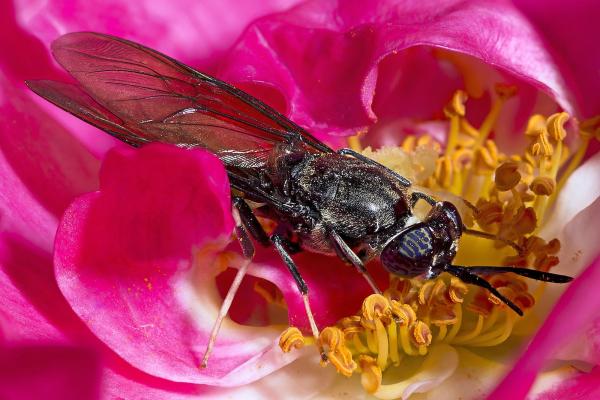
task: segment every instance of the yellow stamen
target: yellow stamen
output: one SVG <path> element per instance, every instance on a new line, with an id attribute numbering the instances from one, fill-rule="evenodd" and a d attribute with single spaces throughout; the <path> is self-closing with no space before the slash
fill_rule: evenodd
<path id="1" fill-rule="evenodd" d="M 398 350 L 398 332 L 396 323 L 392 320 L 390 324 L 388 325 L 387 330 L 389 341 L 389 355 L 392 363 L 397 366 L 400 362 L 400 356 Z"/>
<path id="2" fill-rule="evenodd" d="M 501 111 L 506 101 L 515 95 L 517 90 L 515 86 L 499 84 L 494 88 L 497 95 L 493 103 L 490 111 L 484 120 L 479 130 L 480 134 L 475 147 L 480 147 L 487 139 L 493 128 L 496 124 Z"/>
<path id="3" fill-rule="evenodd" d="M 478 336 L 481 332 L 483 328 L 484 319 L 482 315 L 478 314 L 477 318 L 477 322 L 473 330 L 462 335 L 456 337 L 452 342 L 454 344 L 462 344 L 467 343 L 471 340 Z"/>
<path id="4" fill-rule="evenodd" d="M 372 394 L 376 392 L 380 387 L 382 382 L 382 372 L 373 358 L 369 356 L 361 355 L 359 358 L 359 365 L 362 372 L 361 377 L 361 383 L 363 387 L 367 392 Z"/>
<path id="5" fill-rule="evenodd" d="M 450 102 L 443 112 L 450 118 L 450 128 L 446 150 L 446 155 L 450 157 L 455 150 L 458 143 L 458 138 L 460 127 L 460 121 L 465 115 L 465 109 L 464 104 L 467 100 L 467 96 L 465 92 L 459 90 L 455 94 Z"/>
<path id="6" fill-rule="evenodd" d="M 358 335 L 357 335 L 352 338 L 352 343 L 356 349 L 357 352 L 361 354 L 365 354 L 370 352 L 369 348 L 365 346 Z"/>
<path id="7" fill-rule="evenodd" d="M 375 321 L 376 327 L 376 334 L 378 346 L 377 351 L 377 364 L 381 370 L 385 369 L 387 363 L 388 353 L 389 348 L 388 345 L 388 336 L 385 328 L 382 322 L 379 319 Z"/>

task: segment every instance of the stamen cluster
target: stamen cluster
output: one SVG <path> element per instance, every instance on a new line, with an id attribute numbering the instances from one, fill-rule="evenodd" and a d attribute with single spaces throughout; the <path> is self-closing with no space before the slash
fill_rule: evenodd
<path id="1" fill-rule="evenodd" d="M 516 94 L 516 88 L 498 84 L 495 88 L 495 99 L 487 116 L 477 130 L 466 118 L 466 93 L 458 90 L 444 111 L 449 121 L 448 141 L 444 149 L 429 135 L 407 137 L 399 148 L 361 149 L 358 136 L 348 141 L 353 148 L 387 166 L 440 197 L 452 201 L 459 207 L 464 223 L 497 238 L 492 254 L 487 254 L 489 265 L 504 265 L 528 267 L 546 271 L 558 264 L 559 240 L 547 241 L 536 235 L 548 210 L 568 177 L 581 162 L 591 138 L 600 138 L 600 117 L 577 124 L 564 112 L 545 117 L 533 114 L 524 133 L 528 144 L 522 154 L 507 155 L 499 151 L 494 141 L 489 138 L 505 102 Z M 334 326 L 324 328 L 319 339 L 331 362 L 340 373 L 347 376 L 359 371 L 364 389 L 376 396 L 390 398 L 398 384 L 383 385 L 384 371 L 401 365 L 404 357 L 425 357 L 434 346 L 490 347 L 499 345 L 509 338 L 517 321 L 517 315 L 486 289 L 466 285 L 456 277 L 443 274 L 434 279 L 390 277 L 390 285 L 383 295 L 373 294 L 366 298 L 358 314 L 343 318 Z M 524 311 L 531 309 L 536 303 L 524 280 L 514 274 L 506 273 L 485 277 L 494 288 Z M 285 352 L 309 342 L 296 328 L 288 328 L 281 337 L 281 346 Z M 573 154 L 565 142 L 567 131 L 577 131 L 580 137 L 570 145 L 579 145 Z M 469 266 L 470 246 L 461 245 L 458 256 Z M 508 242 L 516 243 L 517 254 L 507 246 Z M 481 243 L 484 239 L 472 238 L 470 244 Z"/>

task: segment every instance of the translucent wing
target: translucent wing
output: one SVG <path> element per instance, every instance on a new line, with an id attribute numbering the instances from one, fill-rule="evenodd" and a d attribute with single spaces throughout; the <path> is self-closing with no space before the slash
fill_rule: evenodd
<path id="1" fill-rule="evenodd" d="M 28 82 L 29 86 L 38 94 L 82 119 L 95 125 L 122 140 L 136 146 L 157 141 L 188 148 L 203 147 L 213 152 L 229 165 L 242 168 L 263 166 L 272 147 L 279 142 L 299 141 L 305 144 L 308 151 L 327 152 L 332 150 L 294 123 L 262 102 L 224 82 L 199 72 L 163 54 L 126 40 L 96 33 L 70 33 L 53 42 L 52 48 L 55 58 L 78 82 L 80 86 L 47 81 Z"/>

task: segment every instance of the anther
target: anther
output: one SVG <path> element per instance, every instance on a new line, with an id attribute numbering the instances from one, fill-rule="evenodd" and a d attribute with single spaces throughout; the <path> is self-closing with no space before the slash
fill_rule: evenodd
<path id="1" fill-rule="evenodd" d="M 363 332 L 364 328 L 361 323 L 361 316 L 349 316 L 351 317 L 346 317 L 339 321 L 338 325 L 343 332 L 346 338 L 350 338 L 354 335 Z"/>
<path id="2" fill-rule="evenodd" d="M 532 207 L 521 207 L 518 212 L 515 218 L 513 228 L 520 236 L 531 233 L 536 229 L 537 225 L 537 218 L 536 213 Z"/>
<path id="3" fill-rule="evenodd" d="M 352 354 L 346 346 L 343 332 L 338 327 L 327 327 L 320 333 L 319 344 L 323 347 L 328 349 L 326 352 L 327 359 L 336 368 L 338 372 L 345 376 L 351 376 L 357 365 L 352 358 Z"/>
<path id="4" fill-rule="evenodd" d="M 444 113 L 449 117 L 455 116 L 464 117 L 466 113 L 465 105 L 464 104 L 468 98 L 468 96 L 465 92 L 461 90 L 457 90 L 453 95 L 452 99 L 444 109 Z"/>
<path id="5" fill-rule="evenodd" d="M 502 164 L 496 169 L 494 178 L 497 189 L 501 191 L 507 191 L 512 189 L 519 183 L 521 179 L 521 174 L 518 172 L 519 164 L 513 161 L 507 161 Z"/>
<path id="6" fill-rule="evenodd" d="M 547 128 L 550 135 L 556 142 L 561 141 L 566 137 L 566 131 L 564 127 L 565 123 L 567 122 L 570 117 L 568 113 L 564 112 L 554 114 L 548 118 L 547 123 Z"/>
<path id="7" fill-rule="evenodd" d="M 304 338 L 299 329 L 295 327 L 288 327 L 281 335 L 279 341 L 279 346 L 283 352 L 287 353 L 294 349 L 299 349 L 303 347 L 305 343 Z"/>
<path id="8" fill-rule="evenodd" d="M 538 176 L 532 181 L 529 187 L 536 195 L 543 196 L 548 196 L 552 194 L 556 188 L 556 181 L 552 177 L 544 176 Z"/>
<path id="9" fill-rule="evenodd" d="M 422 321 L 416 321 L 411 328 L 412 337 L 417 345 L 429 346 L 432 341 L 432 334 L 430 329 L 428 325 Z"/>
<path id="10" fill-rule="evenodd" d="M 468 291 L 467 285 L 459 279 L 453 276 L 450 281 L 450 285 L 449 285 L 447 294 L 449 299 L 452 303 L 463 303 L 464 297 Z"/>
<path id="11" fill-rule="evenodd" d="M 362 310 L 362 317 L 361 322 L 364 327 L 368 329 L 375 330 L 376 328 L 375 322 L 378 320 L 385 324 L 391 323 L 391 315 L 392 313 L 389 301 L 382 295 L 378 294 L 372 294 L 363 301 Z"/>
<path id="12" fill-rule="evenodd" d="M 402 304 L 398 301 L 392 300 L 391 303 L 391 308 L 392 314 L 398 318 L 400 325 L 405 326 L 409 326 L 413 324 L 416 320 L 417 316 L 414 309 L 410 305 L 406 304 Z"/>

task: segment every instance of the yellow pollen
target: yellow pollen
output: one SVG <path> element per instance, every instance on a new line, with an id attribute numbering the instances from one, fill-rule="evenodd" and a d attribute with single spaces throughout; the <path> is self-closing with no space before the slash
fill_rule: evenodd
<path id="1" fill-rule="evenodd" d="M 498 84 L 491 95 L 492 105 L 480 127 L 474 127 L 467 118 L 466 92 L 458 90 L 444 109 L 444 114 L 449 121 L 446 146 L 438 143 L 429 135 L 405 137 L 401 146 L 374 150 L 368 147 L 363 150 L 358 135 L 348 139 L 349 147 L 407 177 L 437 198 L 451 201 L 458 207 L 465 225 L 498 240 L 492 241 L 469 235 L 463 235 L 455 261 L 456 265 L 504 265 L 526 267 L 547 271 L 559 263 L 558 255 L 561 245 L 557 239 L 545 240 L 536 234 L 544 223 L 547 211 L 568 178 L 580 164 L 592 139 L 600 139 L 600 116 L 582 122 L 578 125 L 564 112 L 546 116 L 536 114 L 530 117 L 523 133 L 529 144 L 517 154 L 506 154 L 497 148 L 493 135 L 504 107 L 517 93 L 515 86 Z M 331 363 L 345 377 L 359 371 L 364 390 L 378 398 L 395 398 L 401 395 L 405 383 L 381 384 L 390 368 L 405 377 L 404 368 L 411 368 L 410 358 L 424 358 L 423 367 L 440 354 L 436 349 L 453 347 L 491 347 L 500 345 L 510 338 L 520 317 L 486 289 L 466 284 L 456 277 L 443 273 L 434 279 L 407 278 L 391 275 L 388 287 L 382 295 L 374 294 L 367 297 L 356 314 L 342 318 L 336 325 L 324 328 L 319 340 L 324 347 Z M 505 273 L 483 276 L 494 288 L 525 312 L 524 322 L 528 320 L 528 313 L 543 291 L 544 283 L 538 283 L 532 295 L 524 279 L 514 274 Z M 299 331 L 287 329 L 282 336 L 280 344 L 285 351 L 303 345 Z M 576 129 L 580 143 L 572 151 L 563 143 Z"/>

